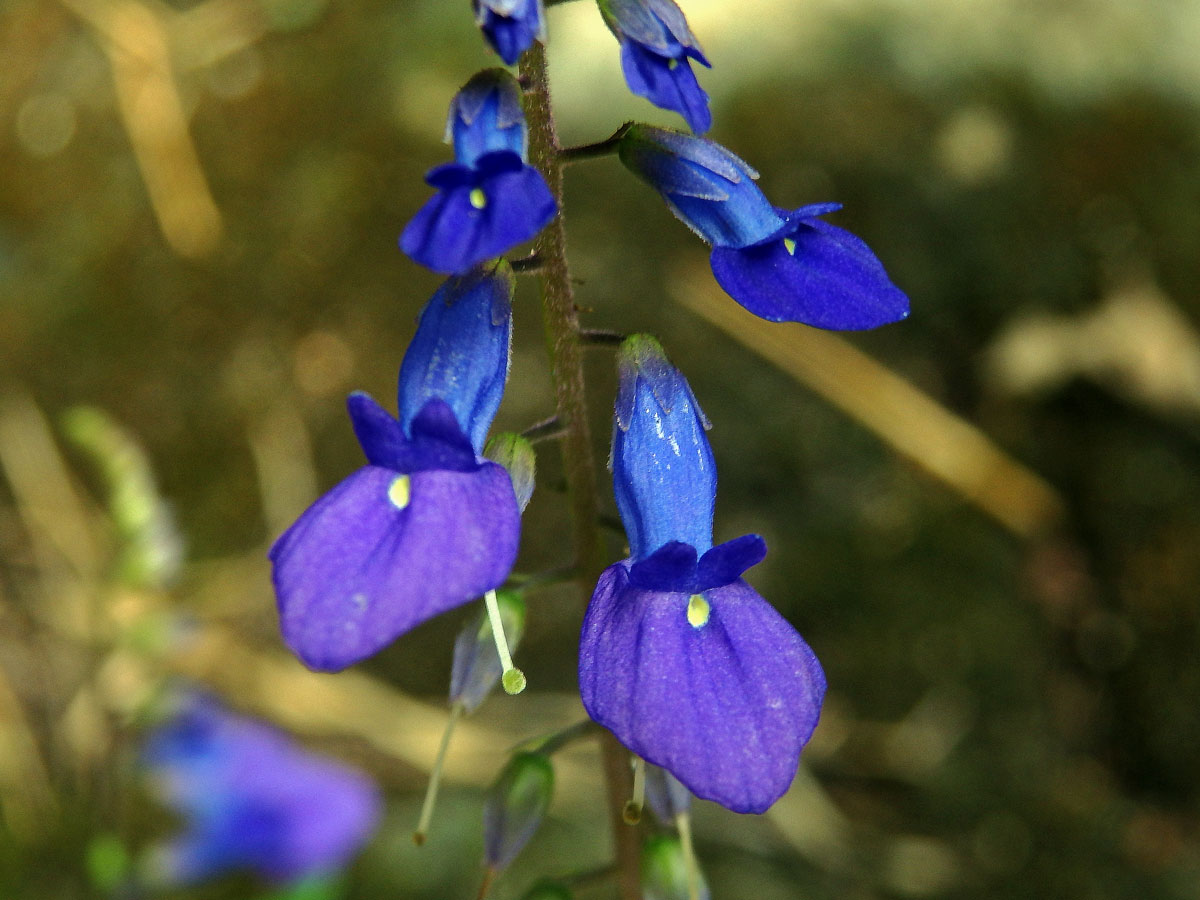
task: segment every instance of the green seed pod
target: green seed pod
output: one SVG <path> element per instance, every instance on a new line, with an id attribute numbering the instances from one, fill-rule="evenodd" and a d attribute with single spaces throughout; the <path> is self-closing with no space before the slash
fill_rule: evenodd
<path id="1" fill-rule="evenodd" d="M 649 839 L 643 846 L 641 870 L 644 900 L 710 900 L 710 893 L 702 874 L 695 867 L 696 893 L 689 892 L 689 861 L 681 840 L 673 835 L 659 835 Z"/>
<path id="2" fill-rule="evenodd" d="M 507 867 L 534 834 L 544 818 L 552 796 L 554 783 L 553 769 L 549 757 L 536 753 L 517 753 L 510 761 L 489 789 L 485 802 L 483 823 L 484 827 L 485 861 L 490 869 L 498 871 Z"/>

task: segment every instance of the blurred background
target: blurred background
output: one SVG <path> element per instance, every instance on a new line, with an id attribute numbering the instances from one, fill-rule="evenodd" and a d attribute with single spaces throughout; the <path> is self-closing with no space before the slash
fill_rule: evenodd
<path id="1" fill-rule="evenodd" d="M 570 169 L 565 203 L 571 260 L 587 327 L 657 333 L 705 406 L 721 476 L 716 539 L 762 532 L 772 552 L 749 578 L 804 634 L 827 669 L 828 704 L 793 790 L 765 817 L 740 817 L 704 802 L 694 811 L 697 847 L 716 898 L 1200 898 L 1200 118 L 1200 3 L 1195 0 L 739 0 L 684 0 L 683 8 L 715 68 L 699 77 L 713 97 L 714 137 L 751 162 L 775 204 L 844 203 L 832 220 L 866 238 L 913 301 L 911 320 L 867 334 L 833 335 L 755 321 L 711 283 L 705 248 L 613 159 Z M 441 139 L 447 101 L 476 69 L 496 64 L 474 28 L 467 0 L 200 0 L 5 0 L 0 12 L 0 898 L 107 897 L 128 860 L 177 825 L 147 795 L 135 764 L 146 714 L 167 675 L 186 677 L 375 775 L 389 796 L 385 825 L 346 877 L 348 898 L 472 898 L 479 884 L 481 794 L 516 742 L 580 718 L 574 672 L 580 601 L 568 586 L 532 593 L 520 663 L 531 685 L 520 698 L 495 697 L 456 734 L 434 831 L 422 851 L 409 840 L 443 723 L 451 641 L 472 610 L 439 617 L 348 674 L 315 677 L 286 654 L 277 635 L 265 548 L 316 496 L 362 463 L 342 405 L 348 390 L 365 388 L 391 407 L 397 369 L 419 309 L 440 281 L 399 254 L 395 237 L 428 195 L 422 173 L 450 156 Z M 623 88 L 615 42 L 589 1 L 549 10 L 551 76 L 564 144 L 601 140 L 628 118 L 679 125 Z M 494 894 L 514 898 L 537 876 L 600 866 L 607 857 L 596 750 L 586 742 L 563 752 L 551 818 Z M 496 428 L 519 431 L 553 412 L 535 283 L 520 284 L 513 373 Z M 532 573 L 568 562 L 557 452 L 539 444 L 539 488 L 527 513 L 519 571 Z M 588 359 L 597 452 L 604 458 L 614 382 L 610 350 L 594 349 Z M 265 898 L 267 887 L 236 876 L 163 897 Z"/>

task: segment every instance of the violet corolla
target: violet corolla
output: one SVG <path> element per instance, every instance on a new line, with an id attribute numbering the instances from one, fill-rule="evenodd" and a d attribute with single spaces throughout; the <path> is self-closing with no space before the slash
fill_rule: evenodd
<path id="1" fill-rule="evenodd" d="M 817 723 L 826 682 L 817 658 L 797 632 L 740 575 L 766 555 L 762 537 L 750 534 L 712 547 L 716 473 L 705 432 L 707 424 L 683 375 L 669 363 L 659 343 L 645 335 L 627 338 L 619 354 L 620 382 L 614 420 L 612 464 L 617 505 L 629 539 L 630 557 L 609 567 L 601 576 L 587 610 L 581 635 L 579 678 L 583 702 L 590 716 L 646 761 L 665 768 L 693 793 L 739 812 L 763 812 L 786 791 L 795 774 L 800 753 Z"/>
<path id="2" fill-rule="evenodd" d="M 507 469 L 481 456 L 485 436 L 499 405 L 508 371 L 513 275 L 504 262 L 446 282 L 425 306 L 400 370 L 397 420 L 365 393 L 353 393 L 348 400 L 349 414 L 368 463 L 320 498 L 278 540 L 270 551 L 282 632 L 287 645 L 312 669 L 336 671 L 371 655 L 423 621 L 499 587 L 510 572 L 518 547 L 520 510 Z"/>
<path id="3" fill-rule="evenodd" d="M 373 834 L 383 807 L 377 788 L 365 775 L 331 760 L 310 754 L 282 733 L 262 723 L 230 713 L 208 696 L 188 695 L 172 718 L 149 736 L 141 761 L 163 801 L 180 813 L 186 823 L 184 832 L 161 847 L 154 859 L 155 874 L 167 883 L 192 883 L 236 869 L 251 869 L 271 881 L 286 882 L 332 872 L 344 866 Z"/>
<path id="4" fill-rule="evenodd" d="M 497 257 L 537 234 L 554 216 L 558 207 L 541 173 L 526 162 L 526 128 L 515 77 L 501 69 L 489 69 L 476 75 L 457 93 L 450 106 L 446 135 L 455 148 L 455 162 L 434 167 L 426 175 L 427 183 L 438 189 L 402 231 L 399 247 L 415 261 L 435 271 L 447 274 L 462 274 L 479 264 Z"/>
<path id="5" fill-rule="evenodd" d="M 809 205 L 791 211 L 773 206 L 754 182 L 759 174 L 734 154 L 714 141 L 638 123 L 625 130 L 619 146 L 620 159 L 629 169 L 661 193 L 673 213 L 712 246 L 710 262 L 716 280 L 731 297 L 755 315 L 771 321 L 796 321 L 824 329 L 847 330 L 869 329 L 908 317 L 909 298 L 892 283 L 880 261 L 865 243 L 850 232 L 822 221 L 820 217 L 841 208 L 835 203 Z"/>

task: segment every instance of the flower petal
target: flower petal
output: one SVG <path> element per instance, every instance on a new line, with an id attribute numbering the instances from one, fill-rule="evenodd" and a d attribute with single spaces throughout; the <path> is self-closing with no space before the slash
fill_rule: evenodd
<path id="1" fill-rule="evenodd" d="M 400 239 L 401 249 L 420 264 L 444 274 L 463 274 L 476 264 L 499 256 L 518 244 L 535 236 L 555 215 L 556 204 L 540 173 L 530 166 L 522 165 L 514 170 L 493 165 L 491 157 L 511 157 L 520 161 L 514 153 L 488 153 L 480 158 L 473 186 L 464 184 L 443 189 L 428 201 L 405 228 Z"/>
<path id="2" fill-rule="evenodd" d="M 748 534 L 716 546 L 704 553 L 697 564 L 696 583 L 695 590 L 705 590 L 729 584 L 739 578 L 742 573 L 761 562 L 766 554 L 766 544 L 762 537 L 756 534 Z"/>
<path id="3" fill-rule="evenodd" d="M 701 552 L 710 549 L 716 488 L 716 467 L 705 432 L 708 423 L 698 407 L 683 374 L 671 366 L 658 342 L 646 335 L 632 335 L 624 341 L 618 354 L 620 381 L 615 411 L 611 461 L 615 498 L 634 559 L 645 559 L 669 542 L 681 541 Z"/>
<path id="4" fill-rule="evenodd" d="M 756 315 L 771 321 L 795 321 L 821 328 L 843 330 L 869 329 L 908 317 L 909 298 L 892 283 L 880 261 L 864 242 L 849 232 L 816 219 L 805 219 L 788 235 L 766 243 L 741 249 L 714 247 L 710 260 L 715 279 L 734 300 Z"/>
<path id="5" fill-rule="evenodd" d="M 476 268 L 464 276 L 450 277 L 422 308 L 415 334 L 404 355 L 398 379 L 398 418 L 407 433 L 411 435 L 414 418 L 433 398 L 447 402 L 475 453 L 481 453 L 486 435 L 501 401 L 509 369 L 511 336 L 513 276 L 507 263 L 496 266 Z"/>
<path id="6" fill-rule="evenodd" d="M 314 670 L 336 671 L 371 655 L 414 626 L 502 584 L 516 557 L 520 518 L 510 479 L 502 467 L 486 462 L 472 472 L 429 470 L 406 475 L 370 465 L 351 475 L 313 504 L 272 547 L 273 576 L 285 642 Z"/>
<path id="7" fill-rule="evenodd" d="M 476 19 L 488 42 L 508 65 L 515 64 L 524 50 L 528 49 L 535 38 L 544 41 L 545 37 L 544 13 L 541 0 L 475 0 Z"/>
<path id="8" fill-rule="evenodd" d="M 396 473 L 411 473 L 432 469 L 468 472 L 478 468 L 475 451 L 459 425 L 455 414 L 448 404 L 439 398 L 429 399 L 410 423 L 411 439 L 405 437 L 401 425 L 376 401 L 365 392 L 354 392 L 347 398 L 347 406 L 355 433 L 370 465 L 392 470 Z"/>
<path id="9" fill-rule="evenodd" d="M 686 594 L 639 590 L 629 583 L 626 561 L 610 567 L 602 575 L 586 613 L 581 640 L 579 674 L 582 699 L 590 717 L 611 730 L 624 745 L 648 761 L 666 768 L 696 795 L 740 812 L 764 812 L 786 791 L 795 774 L 800 752 L 816 725 L 825 688 L 825 677 L 812 651 L 790 625 L 743 580 L 704 593 L 708 618 L 694 626 Z"/>
<path id="10" fill-rule="evenodd" d="M 679 541 L 670 541 L 642 560 L 632 564 L 629 571 L 630 582 L 639 589 L 665 591 L 691 591 L 696 576 L 697 560 L 696 549 L 690 544 Z"/>
<path id="11" fill-rule="evenodd" d="M 701 135 L 711 127 L 712 120 L 707 93 L 701 88 L 681 47 L 679 56 L 663 56 L 632 41 L 622 42 L 621 53 L 622 68 L 627 85 L 632 93 L 645 98 L 660 108 L 675 111 L 684 117 L 693 132 Z"/>
<path id="12" fill-rule="evenodd" d="M 355 434 L 370 465 L 406 471 L 403 461 L 407 454 L 407 442 L 400 423 L 366 392 L 356 391 L 347 397 L 347 408 Z"/>

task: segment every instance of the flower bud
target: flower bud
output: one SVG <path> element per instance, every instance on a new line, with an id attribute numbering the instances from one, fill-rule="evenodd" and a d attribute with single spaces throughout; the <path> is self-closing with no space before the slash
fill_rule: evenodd
<path id="1" fill-rule="evenodd" d="M 689 859 L 679 838 L 672 835 L 661 835 L 650 838 L 643 847 L 641 871 L 644 900 L 688 900 L 693 897 L 702 900 L 710 900 L 711 895 L 702 874 L 691 861 L 692 870 L 689 874 Z M 693 877 L 698 881 L 696 893 L 691 893 L 689 886 L 689 877 Z"/>
<path id="2" fill-rule="evenodd" d="M 616 404 L 611 461 L 617 505 L 628 536 L 633 560 L 645 559 L 668 542 L 685 542 L 700 554 L 712 547 L 712 525 L 716 487 L 715 463 L 705 432 L 709 424 L 698 406 L 685 377 L 669 363 L 661 345 L 651 336 L 639 334 L 627 338 L 618 352 L 619 389 Z"/>
<path id="3" fill-rule="evenodd" d="M 501 465 L 509 472 L 520 509 L 523 513 L 531 499 L 535 484 L 536 466 L 536 456 L 531 443 L 521 435 L 505 432 L 492 437 L 485 448 L 484 456 Z"/>
<path id="4" fill-rule="evenodd" d="M 489 616 L 486 610 L 481 610 L 459 634 L 455 641 L 449 697 L 451 704 L 461 704 L 466 713 L 473 712 L 494 688 L 501 677 L 502 667 L 496 648 Z M 510 590 L 497 590 L 496 595 L 504 631 L 510 648 L 515 652 L 522 634 L 525 615 L 525 604 L 520 594 Z"/>
<path id="5" fill-rule="evenodd" d="M 708 243 L 718 247 L 742 248 L 764 242 L 786 227 L 787 221 L 782 218 L 755 183 L 758 173 L 732 152 L 710 140 L 644 124 L 634 124 L 621 137 L 619 156 L 625 166 L 661 193 L 673 213 Z"/>
<path id="6" fill-rule="evenodd" d="M 485 860 L 489 870 L 498 871 L 507 867 L 531 838 L 543 820 L 553 793 L 554 775 L 551 763 L 547 756 L 536 753 L 519 753 L 514 756 L 489 789 L 486 797 L 483 816 Z"/>
<path id="7" fill-rule="evenodd" d="M 431 399 L 444 400 L 478 455 L 501 400 L 509 368 L 511 333 L 511 307 L 514 279 L 510 266 L 502 262 L 495 267 L 477 268 L 466 275 L 449 278 L 425 305 L 400 370 L 398 395 L 399 419 L 406 436 L 412 437 L 412 422 Z"/>
<path id="8" fill-rule="evenodd" d="M 516 78 L 505 69 L 493 68 L 478 72 L 455 96 L 450 105 L 447 123 L 445 141 L 453 143 L 456 161 L 465 166 L 473 166 L 480 157 L 490 152 L 507 151 L 515 153 L 525 160 L 527 153 L 527 131 L 520 99 L 520 89 Z"/>

